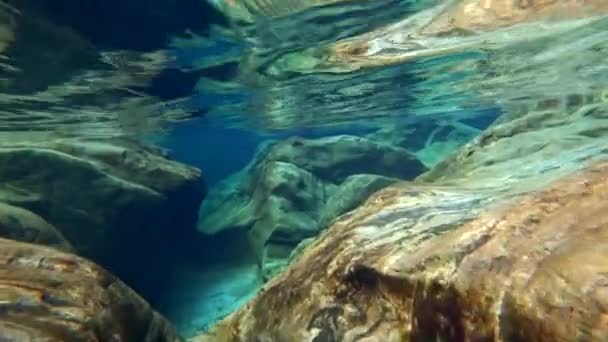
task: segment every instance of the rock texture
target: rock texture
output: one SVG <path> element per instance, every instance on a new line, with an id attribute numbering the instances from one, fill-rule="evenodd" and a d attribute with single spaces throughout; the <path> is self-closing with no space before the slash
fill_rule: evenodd
<path id="1" fill-rule="evenodd" d="M 114 248 L 110 253 L 116 253 L 122 246 L 131 244 L 166 227 L 167 221 L 184 215 L 192 218 L 196 211 L 197 201 L 201 199 L 203 191 L 198 170 L 173 162 L 133 144 L 103 141 L 58 140 L 46 143 L 0 146 L 0 179 L 3 184 L 0 193 L 0 199 L 9 204 L 26 208 L 43 217 L 58 228 L 82 255 L 99 259 L 107 257 L 109 247 Z M 180 195 L 185 195 L 182 204 L 171 203 Z"/>
<path id="2" fill-rule="evenodd" d="M 180 341 L 179 337 L 167 321 L 151 309 L 145 301 L 118 279 L 100 267 L 82 258 L 45 247 L 0 238 L 0 339 L 7 341 L 140 341 L 145 342 Z"/>
<path id="3" fill-rule="evenodd" d="M 269 282 L 254 300 L 222 322 L 210 333 L 201 337 L 196 341 L 247 341 L 254 337 L 261 341 L 309 340 L 314 341 L 377 341 L 453 341 L 486 340 L 513 341 L 602 340 L 608 337 L 605 319 L 608 297 L 604 289 L 608 238 L 604 228 L 608 223 L 608 164 L 601 164 L 558 182 L 546 190 L 476 214 L 471 210 L 485 195 L 468 191 L 426 189 L 405 185 L 381 191 L 353 214 L 337 223 L 305 252 L 303 256 L 284 273 Z"/>
<path id="4" fill-rule="evenodd" d="M 431 168 L 481 133 L 479 129 L 470 126 L 457 121 L 452 122 L 431 120 L 420 120 L 417 122 L 401 123 L 398 121 L 391 124 L 384 125 L 376 131 L 366 136 L 368 138 L 375 141 L 380 141 L 395 146 L 403 148 L 414 155 L 429 168 Z"/>
<path id="5" fill-rule="evenodd" d="M 164 281 L 157 271 L 168 267 L 175 252 L 160 253 L 184 237 L 194 233 L 198 208 L 205 192 L 200 170 L 168 160 L 160 152 L 127 140 L 98 140 L 57 139 L 48 141 L 0 144 L 0 202 L 30 212 L 22 229 L 3 236 L 32 242 L 61 246 L 62 236 L 73 246 L 76 253 L 102 265 L 152 300 Z M 0 222 L 11 221 L 10 216 L 0 216 Z M 37 214 L 41 219 L 34 221 Z"/>
<path id="6" fill-rule="evenodd" d="M 497 175 L 507 184 L 518 184 L 535 173 L 544 173 L 557 172 L 563 174 L 569 172 L 581 162 L 590 158 L 605 156 L 607 149 L 605 139 L 608 135 L 608 100 L 603 93 L 586 95 L 573 95 L 566 98 L 554 100 L 543 106 L 534 108 L 525 107 L 505 114 L 493 125 L 461 149 L 441 162 L 429 172 L 420 177 L 418 181 L 446 184 L 461 184 L 467 181 L 478 182 L 485 179 L 487 184 L 497 183 Z"/>
<path id="7" fill-rule="evenodd" d="M 441 1 L 437 5 L 407 17 L 401 21 L 361 35 L 343 40 L 331 47 L 330 58 L 333 62 L 351 70 L 361 68 L 401 62 L 432 56 L 463 51 L 474 48 L 483 48 L 498 49 L 506 45 L 533 39 L 549 37 L 592 22 L 608 14 L 608 5 L 603 0 L 577 1 L 566 0 L 523 2 L 504 0 L 458 0 L 456 1 Z"/>
<path id="8" fill-rule="evenodd" d="M 568 98 L 543 106 L 507 113 L 477 138 L 413 182 L 401 182 L 375 193 L 359 208 L 341 217 L 319 237 L 302 250 L 286 270 L 268 282 L 253 300 L 196 341 L 246 341 L 254 337 L 262 341 L 310 340 L 315 341 L 536 341 L 605 340 L 608 336 L 605 320 L 608 297 L 604 291 L 608 216 L 608 126 L 606 97 L 600 94 L 586 96 L 578 101 Z"/>
<path id="9" fill-rule="evenodd" d="M 248 168 L 211 191 L 201 207 L 199 214 L 199 230 L 206 234 L 215 234 L 231 229 L 238 229 L 247 234 L 256 253 L 265 277 L 269 277 L 285 266 L 291 252 L 301 240 L 314 236 L 335 217 L 355 207 L 372 192 L 398 179 L 412 179 L 425 170 L 424 165 L 403 149 L 352 136 L 337 136 L 315 140 L 304 139 L 295 137 L 263 148 Z"/>
<path id="10" fill-rule="evenodd" d="M 0 203 L 0 237 L 13 240 L 51 246 L 61 250 L 72 251 L 73 249 L 70 244 L 58 230 L 43 219 L 37 215 L 24 209 Z"/>

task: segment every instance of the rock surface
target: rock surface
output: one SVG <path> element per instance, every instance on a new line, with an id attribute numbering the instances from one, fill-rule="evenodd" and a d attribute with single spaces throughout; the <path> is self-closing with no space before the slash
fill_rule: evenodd
<path id="1" fill-rule="evenodd" d="M 439 340 L 454 341 L 474 340 L 535 341 L 571 340 L 575 338 L 602 340 L 608 337 L 604 318 L 608 297 L 604 290 L 608 236 L 603 228 L 608 223 L 606 194 L 608 190 L 608 164 L 602 164 L 560 181 L 546 190 L 479 213 L 472 211 L 486 195 L 469 191 L 441 190 L 405 185 L 381 191 L 353 214 L 337 223 L 285 272 L 269 282 L 256 298 L 196 341 L 247 341 L 255 336 L 262 341 L 320 340 L 419 341 Z"/>
<path id="2" fill-rule="evenodd" d="M 368 138 L 375 141 L 380 141 L 395 146 L 403 148 L 414 155 L 429 168 L 431 168 L 481 133 L 480 130 L 457 121 L 451 122 L 445 122 L 433 120 L 420 120 L 419 122 L 400 124 L 402 123 L 396 122 L 390 125 L 385 125 L 376 131 L 366 136 Z"/>
<path id="3" fill-rule="evenodd" d="M 76 253 L 102 265 L 152 300 L 151 295 L 145 287 L 159 287 L 162 281 L 156 271 L 168 267 L 173 253 L 158 253 L 170 247 L 173 242 L 193 233 L 199 205 L 205 193 L 199 170 L 168 160 L 157 151 L 126 140 L 95 140 L 57 139 L 43 142 L 31 142 L 4 144 L 0 145 L 0 181 L 0 201 L 36 214 L 53 226 L 73 246 Z M 23 237 L 28 241 L 43 243 L 58 240 L 47 234 L 37 237 Z"/>
<path id="4" fill-rule="evenodd" d="M 314 140 L 294 137 L 264 148 L 244 171 L 212 190 L 199 211 L 199 230 L 206 234 L 214 234 L 231 229 L 238 229 L 247 234 L 258 257 L 264 277 L 268 278 L 284 267 L 291 252 L 300 241 L 316 235 L 326 224 L 337 216 L 353 208 L 364 200 L 368 194 L 397 179 L 412 179 L 425 170 L 424 165 L 403 149 L 351 136 L 337 136 Z"/>
<path id="5" fill-rule="evenodd" d="M 41 144 L 6 145 L 0 146 L 0 179 L 3 184 L 0 196 L 4 202 L 33 211 L 57 227 L 82 255 L 98 259 L 106 257 L 110 246 L 114 248 L 111 253 L 115 253 L 125 244 L 129 245 L 149 234 L 154 236 L 168 219 L 183 215 L 192 217 L 196 212 L 196 202 L 202 198 L 203 190 L 200 183 L 200 172 L 193 168 L 176 163 L 134 145 L 96 141 L 58 140 Z M 170 201 L 178 194 L 187 194 L 193 193 L 185 197 L 186 201 L 172 207 Z"/>
<path id="6" fill-rule="evenodd" d="M 0 237 L 13 240 L 49 246 L 66 251 L 74 250 L 70 244 L 58 230 L 43 219 L 37 215 L 24 209 L 4 204 L 0 202 Z"/>
<path id="7" fill-rule="evenodd" d="M 487 48 L 496 49 L 511 44 L 537 38 L 542 38 L 569 31 L 574 27 L 582 26 L 608 14 L 608 5 L 603 0 L 593 0 L 581 2 L 566 0 L 531 2 L 522 3 L 505 0 L 459 0 L 455 1 L 441 1 L 432 7 L 405 18 L 398 23 L 387 25 L 379 29 L 340 41 L 330 48 L 330 60 L 348 69 L 355 69 L 408 61 L 414 59 L 440 55 L 462 51 L 473 48 Z"/>
<path id="8" fill-rule="evenodd" d="M 603 289 L 608 241 L 604 226 L 608 225 L 608 127 L 606 98 L 601 95 L 586 97 L 574 105 L 570 98 L 550 106 L 505 114 L 491 127 L 456 153 L 413 182 L 401 182 L 375 193 L 359 208 L 341 217 L 315 241 L 308 245 L 285 271 L 269 281 L 255 298 L 196 341 L 246 341 L 255 336 L 262 341 L 314 340 L 419 341 L 442 340 L 446 341 L 485 340 L 514 341 L 603 340 L 608 337 L 605 319 L 608 297 Z"/>
<path id="9" fill-rule="evenodd" d="M 8 341 L 138 341 L 146 342 L 181 341 L 169 323 L 151 308 L 145 301 L 118 279 L 100 267 L 82 258 L 46 247 L 4 239 L 0 239 L 0 301 L 2 309 L 0 313 L 0 339 Z"/>

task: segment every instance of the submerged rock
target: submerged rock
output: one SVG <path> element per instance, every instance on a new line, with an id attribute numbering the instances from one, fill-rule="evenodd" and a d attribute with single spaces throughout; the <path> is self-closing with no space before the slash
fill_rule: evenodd
<path id="1" fill-rule="evenodd" d="M 79 140 L 69 139 L 35 143 L 0 145 L 0 183 L 0 201 L 29 210 L 50 223 L 73 245 L 76 252 L 101 264 L 131 283 L 136 278 L 146 272 L 143 267 L 153 261 L 162 264 L 165 257 L 158 254 L 158 250 L 166 248 L 170 242 L 188 234 L 185 230 L 195 225 L 198 206 L 204 195 L 204 188 L 199 170 L 168 160 L 155 151 L 140 147 L 134 143 L 117 140 Z"/>
<path id="2" fill-rule="evenodd" d="M 336 218 L 342 214 L 351 211 L 364 202 L 371 195 L 375 192 L 390 185 L 399 181 L 399 179 L 382 176 L 366 174 L 359 174 L 347 177 L 328 197 L 320 215 L 319 224 L 322 227 L 326 227 Z"/>
<path id="3" fill-rule="evenodd" d="M 2 305 L 0 316 L 0 339 L 10 341 L 92 341 L 139 341 L 146 342 L 177 341 L 181 340 L 167 321 L 152 309 L 141 297 L 119 280 L 100 267 L 82 258 L 45 247 L 3 239 L 0 239 L 0 280 L 2 287 L 0 298 Z"/>
<path id="4" fill-rule="evenodd" d="M 560 101 L 554 101 L 554 105 L 534 110 L 526 108 L 521 112 L 511 112 L 504 115 L 494 124 L 465 146 L 438 164 L 427 173 L 419 177 L 418 181 L 447 184 L 454 183 L 462 184 L 468 181 L 477 182 L 488 179 L 488 184 L 497 183 L 496 178 L 501 176 L 506 184 L 514 184 L 525 180 L 535 173 L 546 173 L 550 172 L 567 173 L 583 161 L 592 158 L 603 157 L 607 151 L 606 140 L 608 136 L 608 99 L 601 94 L 582 97 L 576 106 L 568 106 L 572 98 L 565 98 Z"/>
<path id="5" fill-rule="evenodd" d="M 569 101 L 522 112 L 507 113 L 481 135 L 413 182 L 397 183 L 374 194 L 359 208 L 341 217 L 317 239 L 305 246 L 286 270 L 268 282 L 255 298 L 196 341 L 244 341 L 254 336 L 262 340 L 347 340 L 364 339 L 384 341 L 476 340 L 545 341 L 583 339 L 600 340 L 608 338 L 603 309 L 608 303 L 608 298 L 603 291 L 608 236 L 602 228 L 608 223 L 608 138 L 607 103 L 604 96 L 589 96 L 572 107 Z"/>
<path id="6" fill-rule="evenodd" d="M 402 123 L 396 122 L 390 125 L 386 125 L 366 137 L 372 140 L 380 141 L 403 148 L 414 155 L 429 168 L 434 166 L 446 157 L 477 136 L 480 132 L 480 130 L 457 121 L 451 122 L 444 122 L 432 120 L 420 120 L 419 122 L 409 123 Z"/>
<path id="7" fill-rule="evenodd" d="M 27 210 L 9 205 L 0 202 L 0 237 L 13 240 L 50 246 L 65 251 L 72 251 L 72 247 L 70 244 L 58 230 L 43 219 L 37 215 Z"/>
<path id="8" fill-rule="evenodd" d="M 213 330 L 196 341 L 244 341 L 254 338 L 271 341 L 312 340 L 353 340 L 359 338 L 387 341 L 432 340 L 532 340 L 545 341 L 568 340 L 581 337 L 602 340 L 608 337 L 601 308 L 608 304 L 608 298 L 602 288 L 607 260 L 608 235 L 600 228 L 608 223 L 608 202 L 604 200 L 608 187 L 608 164 L 602 164 L 558 182 L 542 192 L 517 198 L 508 204 L 490 207 L 487 201 L 494 201 L 488 192 L 404 185 L 381 191 L 349 217 L 339 221 L 316 242 L 285 272 L 269 282 L 254 300 L 219 324 Z"/>
<path id="9" fill-rule="evenodd" d="M 202 205 L 199 214 L 199 231 L 208 234 L 216 234 L 229 229 L 238 229 L 248 236 L 259 260 L 264 277 L 269 278 L 285 266 L 293 249 L 303 240 L 314 236 L 333 219 L 358 205 L 372 192 L 398 179 L 412 179 L 425 170 L 424 165 L 403 149 L 361 138 L 345 135 L 312 140 L 294 137 L 264 148 L 247 168 L 212 190 Z"/>

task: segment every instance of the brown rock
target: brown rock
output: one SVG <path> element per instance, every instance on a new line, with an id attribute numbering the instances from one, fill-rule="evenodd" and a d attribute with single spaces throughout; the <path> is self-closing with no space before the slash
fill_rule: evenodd
<path id="1" fill-rule="evenodd" d="M 82 258 L 45 247 L 0 238 L 0 340 L 15 341 L 177 341 L 181 340 L 165 319 L 151 309 L 145 301 L 119 280 L 100 267 Z"/>
<path id="2" fill-rule="evenodd" d="M 456 1 L 441 1 L 435 6 L 407 17 L 397 23 L 388 25 L 373 31 L 340 41 L 330 48 L 330 60 L 348 70 L 404 62 L 409 60 L 478 49 L 498 50 L 502 47 L 536 39 L 541 39 L 562 34 L 574 27 L 579 27 L 585 23 L 574 21 L 581 20 L 591 22 L 600 18 L 608 13 L 608 4 L 602 0 L 577 1 L 573 0 L 520 1 L 504 0 L 458 0 Z"/>
<path id="3" fill-rule="evenodd" d="M 433 188 L 403 184 L 386 189 L 371 197 L 364 206 L 338 222 L 307 250 L 286 272 L 271 280 L 249 304 L 230 316 L 197 341 L 306 341 L 539 341 L 604 340 L 608 338 L 607 314 L 608 294 L 605 290 L 608 259 L 608 163 L 603 163 L 556 182 L 541 192 L 522 195 L 513 192 L 502 198 L 512 198 L 509 202 L 497 201 L 492 191 L 451 188 Z"/>
<path id="4" fill-rule="evenodd" d="M 455 30 L 463 30 L 496 29 L 501 27 L 513 25 L 517 23 L 542 19 L 575 19 L 587 17 L 608 11 L 608 4 L 602 0 L 589 0 L 585 1 L 567 0 L 524 0 L 520 1 L 504 0 L 464 0 L 457 2 L 436 18 L 421 31 L 425 34 L 440 34 Z"/>

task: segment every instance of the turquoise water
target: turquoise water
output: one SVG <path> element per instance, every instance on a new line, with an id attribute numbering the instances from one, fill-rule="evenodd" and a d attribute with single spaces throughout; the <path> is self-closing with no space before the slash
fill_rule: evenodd
<path id="1" fill-rule="evenodd" d="M 378 1 L 201 1 L 92 1 L 77 3 L 66 1 L 0 0 L 0 142 L 3 148 L 30 146 L 66 152 L 105 174 L 128 179 L 141 171 L 144 185 L 164 195 L 166 221 L 138 226 L 141 216 L 148 215 L 151 205 L 115 195 L 78 207 L 81 198 L 58 187 L 42 191 L 44 182 L 74 182 L 79 176 L 70 177 L 71 165 L 55 173 L 49 171 L 14 180 L 11 172 L 1 176 L 7 190 L 0 186 L 0 200 L 32 211 L 59 229 L 79 253 L 107 267 L 165 315 L 184 336 L 194 336 L 245 303 L 266 281 L 283 269 L 297 255 L 297 251 L 325 230 L 333 219 L 357 207 L 368 195 L 393 182 L 412 179 L 435 166 L 498 121 L 517 119 L 528 112 L 556 108 L 574 111 L 593 101 L 606 101 L 608 80 L 608 21 L 606 11 L 582 12 L 576 16 L 560 15 L 494 20 L 491 25 L 456 25 L 433 35 L 419 33 L 455 1 L 382 0 Z M 125 142 L 128 152 L 143 146 L 153 154 L 202 170 L 193 188 L 173 186 L 173 179 L 154 168 L 158 160 L 128 164 L 106 149 L 57 147 L 56 141 L 75 141 L 74 146 L 88 146 L 92 140 L 113 146 Z M 75 227 L 99 224 L 100 253 L 79 247 L 80 241 L 98 242 Z M 35 160 L 23 168 L 52 169 L 51 162 Z M 134 227 L 129 233 L 104 231 L 111 226 Z"/>

